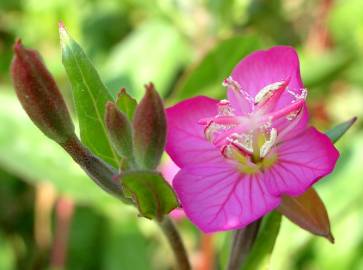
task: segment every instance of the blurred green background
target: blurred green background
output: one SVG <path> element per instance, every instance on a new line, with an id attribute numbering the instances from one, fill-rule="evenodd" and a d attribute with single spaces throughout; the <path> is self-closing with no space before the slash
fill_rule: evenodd
<path id="1" fill-rule="evenodd" d="M 57 23 L 63 21 L 72 35 L 86 50 L 108 87 L 116 93 L 121 86 L 138 99 L 142 96 L 144 84 L 152 80 L 168 105 L 188 97 L 201 94 L 221 98 L 225 93 L 221 83 L 238 61 L 253 50 L 284 44 L 293 45 L 299 52 L 303 80 L 309 91 L 308 101 L 313 123 L 323 131 L 353 116 L 363 117 L 363 0 L 171 0 L 82 0 L 78 1 L 52 0 L 0 0 L 0 269 L 106 269 L 171 269 L 172 255 L 158 229 L 152 222 L 137 217 L 135 209 L 123 206 L 96 187 L 59 147 L 41 134 L 24 113 L 14 95 L 9 76 L 9 66 L 12 56 L 11 47 L 16 37 L 21 37 L 25 45 L 40 51 L 68 101 L 68 105 L 73 109 L 70 86 L 61 62 Z M 363 132 L 360 118 L 337 145 L 341 153 L 341 158 L 334 173 L 318 184 L 317 189 L 328 207 L 336 243 L 332 245 L 324 239 L 314 237 L 284 220 L 269 266 L 272 270 L 289 269 L 363 269 L 363 181 L 362 177 L 363 147 Z M 179 220 L 178 225 L 181 229 L 194 263 L 198 264 L 206 240 L 187 220 Z M 218 256 L 214 259 L 220 266 L 226 259 L 223 251 L 230 233 L 213 235 L 213 243 L 206 241 Z M 207 269 L 200 266 L 195 269 Z"/>

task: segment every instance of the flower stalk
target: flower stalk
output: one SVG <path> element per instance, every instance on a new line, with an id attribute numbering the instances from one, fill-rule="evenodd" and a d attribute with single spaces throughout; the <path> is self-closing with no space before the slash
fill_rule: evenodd
<path id="1" fill-rule="evenodd" d="M 117 171 L 107 164 L 92 154 L 79 140 L 75 135 L 68 140 L 64 143 L 60 144 L 63 148 L 73 159 L 87 174 L 93 181 L 103 189 L 112 195 L 120 199 L 126 203 L 131 203 L 130 200 L 125 197 L 122 190 L 121 185 L 116 179 Z"/>
<path id="2" fill-rule="evenodd" d="M 256 239 L 261 222 L 261 218 L 244 228 L 245 229 L 236 230 L 234 236 L 230 255 L 228 263 L 227 270 L 238 270 L 245 261 Z"/>
<path id="3" fill-rule="evenodd" d="M 167 239 L 171 248 L 172 248 L 177 264 L 177 269 L 182 270 L 190 270 L 192 269 L 190 264 L 186 250 L 180 235 L 171 219 L 169 217 L 165 216 L 162 220 L 158 222 L 158 223 Z"/>

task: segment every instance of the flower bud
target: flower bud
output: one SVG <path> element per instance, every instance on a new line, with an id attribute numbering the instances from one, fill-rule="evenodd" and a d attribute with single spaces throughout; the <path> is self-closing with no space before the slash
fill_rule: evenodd
<path id="1" fill-rule="evenodd" d="M 11 74 L 16 93 L 24 109 L 34 123 L 46 136 L 59 143 L 64 142 L 74 134 L 74 126 L 63 98 L 52 76 L 45 66 L 39 54 L 34 50 L 24 48 L 20 40 L 18 40 L 13 47 L 15 55 L 11 67 Z"/>
<path id="2" fill-rule="evenodd" d="M 155 168 L 159 162 L 164 149 L 166 134 L 166 121 L 165 112 L 163 106 L 162 99 L 156 91 L 152 83 L 146 86 L 146 93 L 138 106 L 137 106 L 133 121 L 134 133 L 135 155 L 138 165 L 144 168 L 151 169 Z"/>
<path id="3" fill-rule="evenodd" d="M 132 131 L 131 126 L 125 114 L 118 110 L 117 106 L 112 102 L 107 102 L 106 107 L 105 119 L 105 123 L 107 128 L 109 138 L 114 148 L 120 156 L 126 157 L 129 162 L 133 162 L 133 152 Z"/>

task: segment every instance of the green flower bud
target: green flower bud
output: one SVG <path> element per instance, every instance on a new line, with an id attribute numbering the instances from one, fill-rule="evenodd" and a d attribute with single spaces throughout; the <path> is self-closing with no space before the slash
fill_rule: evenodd
<path id="1" fill-rule="evenodd" d="M 133 163 L 133 151 L 132 130 L 131 125 L 125 114 L 121 112 L 113 102 L 107 102 L 106 107 L 105 119 L 105 123 L 107 128 L 109 138 L 114 148 L 121 157 L 127 158 L 127 161 Z"/>

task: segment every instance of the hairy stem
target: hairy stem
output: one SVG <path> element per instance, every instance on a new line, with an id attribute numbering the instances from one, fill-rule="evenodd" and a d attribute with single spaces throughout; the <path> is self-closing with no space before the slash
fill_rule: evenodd
<path id="1" fill-rule="evenodd" d="M 232 245 L 231 252 L 227 268 L 229 270 L 238 270 L 245 261 L 255 241 L 261 221 L 261 219 L 252 223 L 245 228 L 237 231 L 235 233 Z"/>
<path id="2" fill-rule="evenodd" d="M 80 167 L 82 168 L 93 181 L 103 189 L 114 196 L 120 199 L 126 203 L 131 203 L 129 199 L 125 198 L 122 190 L 121 185 L 115 177 L 118 173 L 116 170 L 92 154 L 79 140 L 76 136 L 73 136 L 64 143 L 60 144 Z"/>
<path id="3" fill-rule="evenodd" d="M 172 248 L 177 264 L 177 268 L 180 270 L 191 270 L 191 266 L 188 258 L 186 250 L 183 243 L 180 235 L 171 219 L 169 217 L 165 216 L 162 221 L 158 222 L 167 239 L 171 248 Z"/>
<path id="4" fill-rule="evenodd" d="M 93 181 L 110 194 L 120 199 L 126 203 L 132 204 L 132 201 L 124 196 L 120 183 L 115 178 L 118 173 L 116 170 L 92 154 L 79 140 L 75 135 L 64 143 L 60 144 L 74 160 L 90 177 Z M 191 268 L 184 245 L 180 236 L 172 221 L 168 217 L 164 217 L 163 220 L 158 222 L 163 232 L 168 240 L 176 258 L 179 270 L 190 270 Z"/>

